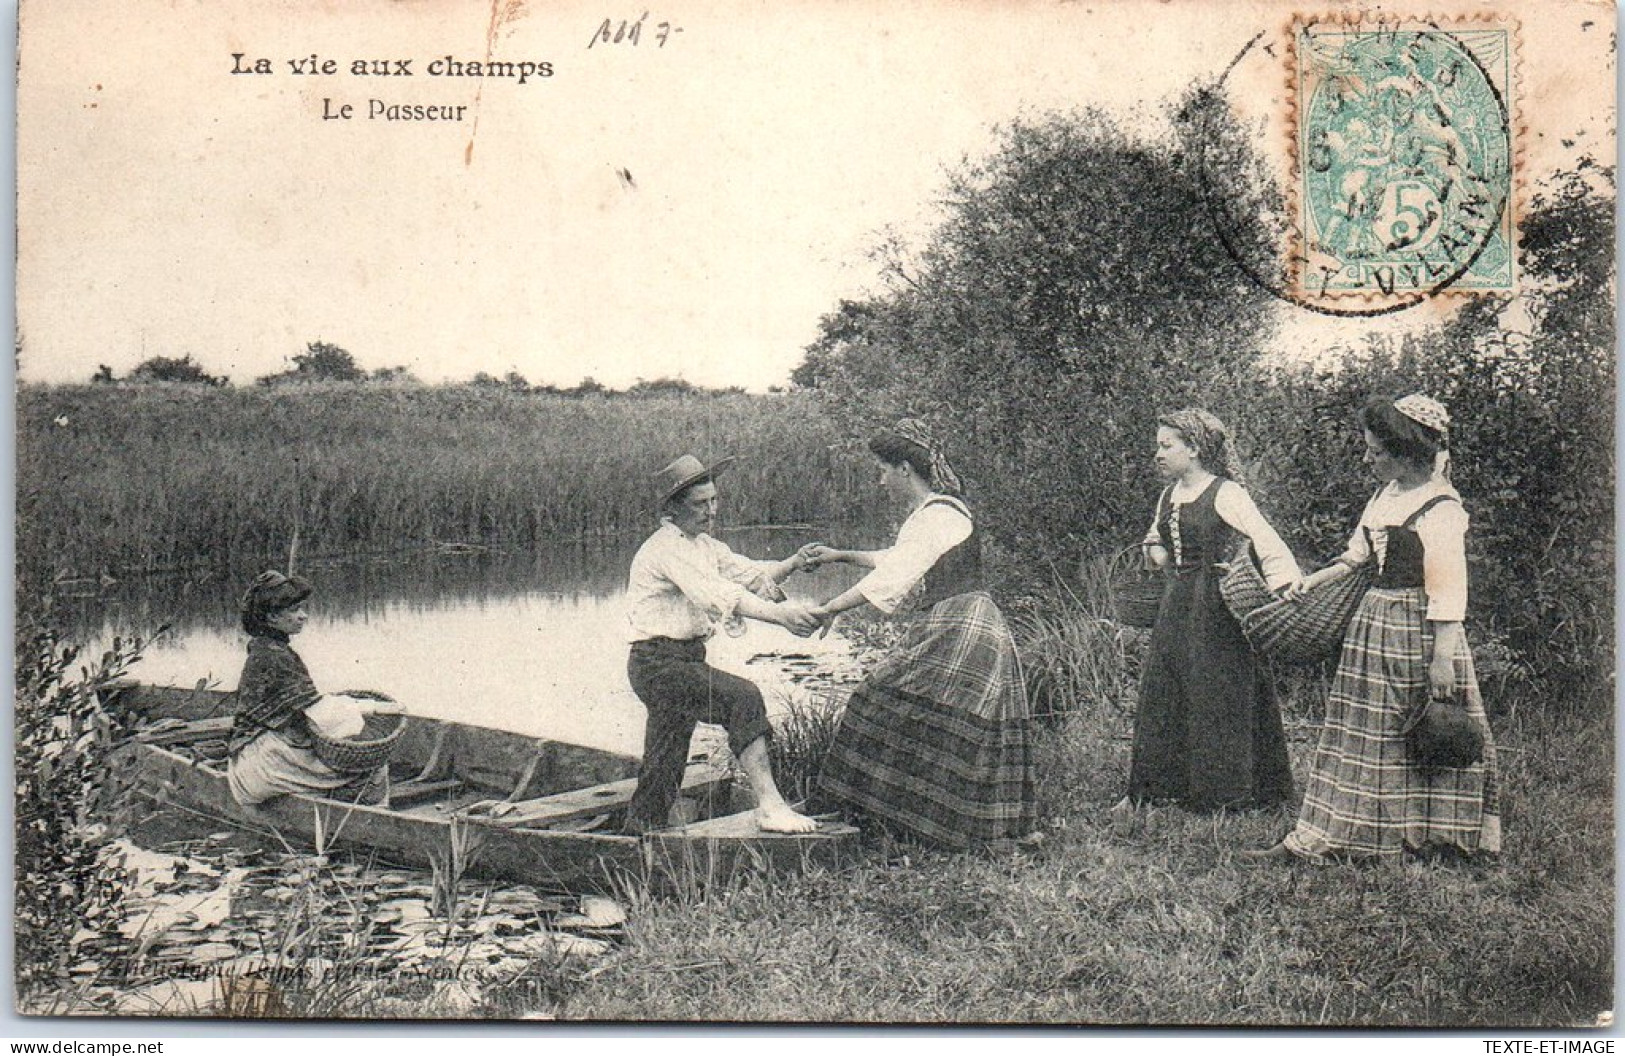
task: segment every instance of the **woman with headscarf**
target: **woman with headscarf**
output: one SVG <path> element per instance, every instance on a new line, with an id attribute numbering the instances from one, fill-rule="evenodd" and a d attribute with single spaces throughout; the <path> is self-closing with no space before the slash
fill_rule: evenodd
<path id="1" fill-rule="evenodd" d="M 1222 421 L 1203 409 L 1189 408 L 1158 417 L 1156 467 L 1169 486 L 1162 492 L 1144 546 L 1148 563 L 1165 571 L 1167 580 L 1145 659 L 1136 712 L 1128 794 L 1114 809 L 1114 826 L 1120 831 L 1132 821 L 1137 804 L 1169 801 L 1200 810 L 1277 805 L 1291 800 L 1293 789 L 1280 712 L 1271 686 L 1219 591 L 1224 563 L 1237 558 L 1239 541 L 1249 540 L 1267 585 L 1284 592 L 1300 575 L 1293 556 L 1242 485 L 1239 460 Z"/>
<path id="2" fill-rule="evenodd" d="M 1304 798 L 1294 830 L 1269 850 L 1244 852 L 1253 859 L 1398 858 L 1403 852 L 1444 848 L 1463 854 L 1500 851 L 1495 752 L 1464 630 L 1468 583 L 1465 541 L 1470 519 L 1447 475 L 1449 416 L 1442 403 L 1419 393 L 1397 399 L 1375 398 L 1361 410 L 1366 462 L 1382 485 L 1365 508 L 1344 553 L 1334 563 L 1303 578 L 1290 597 L 1375 561 L 1377 572 L 1346 632 L 1318 746 L 1311 760 Z M 1415 759 L 1404 735 L 1409 721 L 1436 699 L 1459 703 L 1483 739 L 1482 761 L 1468 766 L 1426 767 Z"/>
<path id="3" fill-rule="evenodd" d="M 291 647 L 290 638 L 301 631 L 309 618 L 304 605 L 314 588 L 302 578 L 269 570 L 257 577 L 241 601 L 241 625 L 249 637 L 246 659 L 235 696 L 236 708 L 228 744 L 228 783 L 234 799 L 247 807 L 284 793 L 313 792 L 368 804 L 387 800 L 388 782 L 387 767 L 361 774 L 337 771 L 321 760 L 312 748 L 315 728 L 334 738 L 358 733 L 367 713 L 398 713 L 401 709 L 394 702 L 362 700 L 347 696 L 323 697 L 316 689 L 305 663 Z"/>
<path id="4" fill-rule="evenodd" d="M 1037 823 L 1029 706 L 1014 642 L 1000 611 L 983 587 L 974 519 L 960 496 L 960 481 L 935 438 L 919 420 L 906 419 L 871 438 L 869 448 L 880 463 L 880 483 L 910 511 L 891 547 L 879 551 L 839 550 L 816 544 L 802 550 L 811 563 L 844 562 L 870 570 L 855 586 L 813 610 L 822 621 L 866 603 L 888 615 L 908 606 L 919 613 L 894 649 L 871 672 L 850 698 L 817 785 L 820 798 L 929 842 L 954 849 L 1003 843 L 1032 835 Z"/>

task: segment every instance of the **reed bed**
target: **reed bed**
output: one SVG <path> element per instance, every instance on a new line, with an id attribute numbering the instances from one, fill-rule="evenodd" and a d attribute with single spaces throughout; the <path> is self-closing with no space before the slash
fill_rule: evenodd
<path id="1" fill-rule="evenodd" d="M 740 456 L 726 478 L 724 521 L 734 525 L 821 522 L 865 517 L 876 494 L 866 465 L 841 453 L 841 438 L 808 394 L 563 397 L 484 388 L 333 384 L 287 389 L 217 389 L 182 386 L 22 386 L 17 401 L 18 563 L 21 574 L 45 579 L 126 574 L 286 554 L 298 533 L 300 554 L 338 554 L 436 544 L 531 546 L 546 537 L 590 537 L 637 530 L 652 523 L 651 472 L 679 453 Z"/>

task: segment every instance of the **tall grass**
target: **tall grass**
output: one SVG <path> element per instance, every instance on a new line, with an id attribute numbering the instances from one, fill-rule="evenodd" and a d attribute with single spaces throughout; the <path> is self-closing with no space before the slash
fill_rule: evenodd
<path id="1" fill-rule="evenodd" d="M 286 553 L 297 529 L 301 553 L 343 553 L 431 543 L 476 543 L 525 547 L 549 536 L 590 536 L 636 530 L 652 523 L 652 472 L 680 453 L 740 456 L 725 478 L 723 520 L 736 525 L 861 519 L 876 493 L 864 467 L 836 450 L 842 439 L 808 396 L 568 397 L 484 388 L 328 385 L 276 390 L 154 386 L 27 386 L 18 392 L 18 562 L 25 578 L 114 574 Z"/>
<path id="2" fill-rule="evenodd" d="M 824 759 L 833 745 L 844 708 L 844 697 L 826 693 L 812 695 L 806 698 L 786 697 L 781 712 L 774 722 L 773 736 L 769 739 L 769 754 L 773 775 L 782 795 L 791 802 L 803 802 L 813 796 L 815 783 Z"/>
<path id="3" fill-rule="evenodd" d="M 1083 561 L 1076 584 L 1068 584 L 1057 575 L 1052 586 L 1037 596 L 1017 599 L 1010 607 L 1011 630 L 1017 641 L 1034 716 L 1049 719 L 1076 712 L 1109 709 L 1120 712 L 1132 707 L 1146 631 L 1120 626 L 1113 619 L 1108 590 L 1110 557 L 1099 557 Z"/>

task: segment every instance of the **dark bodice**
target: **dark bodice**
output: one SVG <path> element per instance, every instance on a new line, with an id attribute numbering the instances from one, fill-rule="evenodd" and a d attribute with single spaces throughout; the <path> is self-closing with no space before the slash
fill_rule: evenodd
<path id="1" fill-rule="evenodd" d="M 927 609 L 948 598 L 961 594 L 985 589 L 981 569 L 979 538 L 973 522 L 971 535 L 941 556 L 923 578 L 923 590 L 919 605 L 920 610 Z M 926 505 L 946 505 L 968 515 L 968 511 L 960 502 L 940 497 L 929 500 Z"/>
<path id="2" fill-rule="evenodd" d="M 1385 553 L 1379 565 L 1374 585 L 1381 588 L 1398 589 L 1424 586 L 1424 546 L 1414 526 L 1423 514 L 1440 502 L 1454 501 L 1450 496 L 1438 495 L 1423 504 L 1401 524 L 1387 529 Z M 1370 529 L 1366 528 L 1367 544 L 1375 555 L 1376 549 L 1372 544 Z"/>
<path id="3" fill-rule="evenodd" d="M 1171 568 L 1176 574 L 1187 575 L 1226 560 L 1234 553 L 1238 533 L 1219 516 L 1216 509 L 1216 496 L 1225 479 L 1216 476 L 1195 500 L 1178 505 L 1171 501 L 1171 488 L 1165 491 L 1160 503 L 1157 528 L 1161 544 L 1169 551 Z"/>

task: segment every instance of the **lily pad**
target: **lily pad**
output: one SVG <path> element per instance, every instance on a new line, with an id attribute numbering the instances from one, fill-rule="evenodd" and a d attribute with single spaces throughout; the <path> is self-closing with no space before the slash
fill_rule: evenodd
<path id="1" fill-rule="evenodd" d="M 190 959 L 198 963 L 211 963 L 236 957 L 238 953 L 237 949 L 229 943 L 219 942 L 209 942 L 187 948 Z"/>

